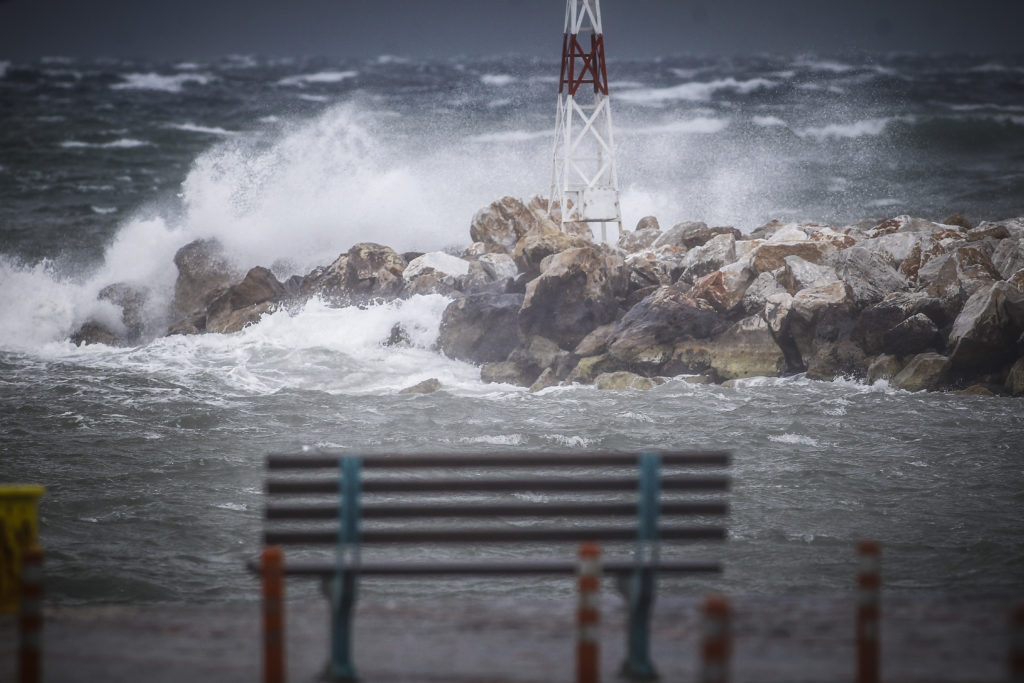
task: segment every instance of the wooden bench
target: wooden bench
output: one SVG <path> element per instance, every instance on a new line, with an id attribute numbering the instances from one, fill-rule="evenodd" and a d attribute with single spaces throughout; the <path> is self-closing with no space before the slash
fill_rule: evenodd
<path id="1" fill-rule="evenodd" d="M 727 515 L 728 474 L 704 470 L 729 467 L 727 452 L 673 452 L 630 454 L 528 453 L 447 454 L 376 454 L 363 456 L 318 452 L 268 456 L 265 546 L 289 546 L 283 574 L 321 578 L 331 604 L 332 644 L 329 674 L 340 680 L 356 679 L 350 646 L 352 610 L 360 577 L 571 575 L 577 571 L 575 544 L 588 541 L 603 544 L 602 572 L 615 576 L 628 604 L 628 653 L 622 674 L 639 681 L 657 677 L 649 652 L 649 626 L 657 573 L 720 572 L 720 562 L 679 557 L 682 543 L 725 539 L 725 527 L 708 523 L 707 516 Z M 688 516 L 697 516 L 697 525 L 680 523 Z M 259 562 L 250 567 L 261 573 Z"/>

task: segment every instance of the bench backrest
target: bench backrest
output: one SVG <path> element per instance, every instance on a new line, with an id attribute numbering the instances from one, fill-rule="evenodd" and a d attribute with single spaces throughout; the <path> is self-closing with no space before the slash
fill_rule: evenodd
<path id="1" fill-rule="evenodd" d="M 729 508 L 722 495 L 730 487 L 728 475 L 703 471 L 730 465 L 727 452 L 665 452 L 640 454 L 523 453 L 484 454 L 374 454 L 360 457 L 338 453 L 269 455 L 268 468 L 265 544 L 309 546 L 360 554 L 378 547 L 415 544 L 424 548 L 446 545 L 472 547 L 471 557 L 480 557 L 480 547 L 519 544 L 533 561 L 541 553 L 552 556 L 551 543 L 594 541 L 633 556 L 642 545 L 644 554 L 657 553 L 662 541 L 724 540 L 725 527 L 707 523 L 707 517 L 725 515 Z M 420 549 L 413 564 L 438 557 Z M 576 551 L 569 545 L 561 557 L 569 557 Z M 682 523 L 686 517 L 697 517 L 698 524 Z M 402 566 L 409 567 L 409 555 L 403 554 Z M 509 560 L 507 549 L 497 554 Z"/>

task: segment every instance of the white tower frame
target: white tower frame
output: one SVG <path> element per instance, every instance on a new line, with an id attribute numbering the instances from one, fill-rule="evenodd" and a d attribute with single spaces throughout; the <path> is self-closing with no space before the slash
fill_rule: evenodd
<path id="1" fill-rule="evenodd" d="M 604 50 L 604 40 L 599 0 L 567 0 L 563 39 L 563 52 L 556 119 L 551 192 L 548 214 L 554 217 L 556 202 L 561 215 L 561 229 L 569 222 L 601 223 L 601 240 L 607 242 L 607 223 L 616 223 L 621 236 L 622 223 L 607 74 Z M 593 86 L 589 88 L 580 88 L 586 84 Z"/>

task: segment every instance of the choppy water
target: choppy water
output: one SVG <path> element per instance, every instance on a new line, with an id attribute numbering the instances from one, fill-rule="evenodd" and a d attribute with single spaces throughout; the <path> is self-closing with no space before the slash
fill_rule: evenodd
<path id="1" fill-rule="evenodd" d="M 648 393 L 559 388 L 532 395 L 511 387 L 481 384 L 475 367 L 443 358 L 432 349 L 445 299 L 433 296 L 366 310 L 332 310 L 314 301 L 299 313 L 279 312 L 237 335 L 165 338 L 131 349 L 71 346 L 65 339 L 83 320 L 116 314 L 94 300 L 99 288 L 118 280 L 147 284 L 154 290 L 154 319 L 174 287 L 173 251 L 196 237 L 218 236 L 242 265 L 272 265 L 280 278 L 329 261 L 356 241 L 373 240 L 404 250 L 466 244 L 472 212 L 505 193 L 523 196 L 547 191 L 555 73 L 551 63 L 511 59 L 469 64 L 391 59 L 339 63 L 232 58 L 209 64 L 48 61 L 0 65 L 0 481 L 39 482 L 50 489 L 42 507 L 51 596 L 64 601 L 232 599 L 255 595 L 241 564 L 257 550 L 264 453 L 309 445 L 400 450 L 726 448 L 736 453 L 736 487 L 725 578 L 712 584 L 737 592 L 829 590 L 850 585 L 854 540 L 871 535 L 886 543 L 885 580 L 899 589 L 1024 590 L 1024 424 L 1024 400 L 911 394 L 844 382 L 751 380 L 730 388 L 671 382 Z M 691 218 L 750 230 L 767 219 L 800 217 L 837 223 L 906 212 L 939 218 L 959 209 L 975 220 L 1024 215 L 1024 61 L 895 57 L 866 61 L 775 58 L 614 62 L 611 71 L 626 222 L 654 213 L 664 225 Z M 429 396 L 401 396 L 396 391 L 433 376 L 447 388 Z M 397 320 L 414 333 L 409 349 L 381 346 Z M 452 590 L 483 590 L 471 581 Z"/>

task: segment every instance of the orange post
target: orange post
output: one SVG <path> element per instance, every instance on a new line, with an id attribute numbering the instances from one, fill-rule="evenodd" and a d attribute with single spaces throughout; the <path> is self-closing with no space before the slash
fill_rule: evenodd
<path id="1" fill-rule="evenodd" d="M 880 676 L 879 642 L 880 636 L 880 546 L 877 541 L 866 540 L 859 543 L 860 571 L 858 577 L 858 602 L 856 622 L 857 672 L 856 683 L 878 683 Z"/>
<path id="2" fill-rule="evenodd" d="M 284 585 L 283 554 L 280 548 L 272 546 L 264 549 L 262 556 L 262 583 L 264 654 L 263 662 L 264 683 L 285 683 L 284 629 L 284 608 L 283 593 Z"/>
<path id="3" fill-rule="evenodd" d="M 577 615 L 577 683 L 597 683 L 599 679 L 599 643 L 598 632 L 600 616 L 599 611 L 600 565 L 600 547 L 593 543 L 583 543 L 579 550 L 579 568 L 578 583 L 579 601 Z"/>
<path id="4" fill-rule="evenodd" d="M 701 670 L 700 679 L 701 683 L 726 683 L 729 679 L 729 665 L 731 653 L 731 608 L 727 598 L 721 595 L 710 595 L 705 600 L 703 606 L 703 635 L 701 649 Z"/>
<path id="5" fill-rule="evenodd" d="M 1013 683 L 1024 683 L 1024 603 L 1017 603 L 1013 608 L 1010 619 L 1010 635 L 1009 666 L 1010 670 L 1009 681 Z"/>
<path id="6" fill-rule="evenodd" d="M 41 673 L 43 616 L 42 611 L 43 596 L 42 575 L 43 550 L 34 545 L 24 550 L 22 557 L 20 592 L 18 667 L 20 683 L 39 683 L 42 679 Z"/>

